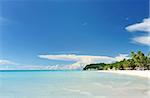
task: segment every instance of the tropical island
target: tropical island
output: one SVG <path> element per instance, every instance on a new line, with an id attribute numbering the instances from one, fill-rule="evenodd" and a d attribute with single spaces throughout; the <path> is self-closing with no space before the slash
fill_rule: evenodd
<path id="1" fill-rule="evenodd" d="M 146 55 L 141 51 L 137 51 L 139 52 L 131 52 L 130 57 L 129 59 L 125 59 L 121 61 L 112 63 L 110 64 L 103 63 L 91 64 L 87 65 L 82 69 L 85 70 L 150 70 L 150 52 Z"/>

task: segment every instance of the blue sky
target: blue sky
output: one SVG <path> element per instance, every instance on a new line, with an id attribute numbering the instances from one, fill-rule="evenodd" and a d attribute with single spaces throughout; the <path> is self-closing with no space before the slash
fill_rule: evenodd
<path id="1" fill-rule="evenodd" d="M 31 0 L 23 0 L 19 1 L 15 0 L 0 0 L 1 12 L 0 18 L 0 22 L 1 30 L 0 28 L 1 48 L 1 54 L 0 59 L 4 59 L 19 63 L 19 65 L 23 64 L 38 65 L 54 65 L 58 64 L 60 65 L 71 64 L 75 60 L 66 61 L 57 59 L 53 60 L 49 60 L 40 58 L 37 56 L 43 54 L 49 55 L 72 54 L 79 55 L 106 56 L 115 57 L 119 54 L 128 54 L 132 51 L 136 51 L 141 50 L 145 53 L 149 52 L 148 51 L 148 46 L 146 45 L 135 43 L 131 40 L 132 38 L 143 34 L 143 32 L 139 33 L 134 32 L 130 32 L 124 28 L 128 26 L 136 23 L 141 22 L 148 17 L 148 0 L 83 0 L 79 1 L 59 0 L 37 0 L 39 1 Z"/>

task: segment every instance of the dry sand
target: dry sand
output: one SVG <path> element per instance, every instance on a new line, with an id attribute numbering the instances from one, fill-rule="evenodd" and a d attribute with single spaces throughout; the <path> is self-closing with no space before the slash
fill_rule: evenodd
<path id="1" fill-rule="evenodd" d="M 147 70 L 145 71 L 131 70 L 113 70 L 115 71 L 111 70 L 104 70 L 100 71 L 97 72 L 101 72 L 112 73 L 122 74 L 127 75 L 137 76 L 146 78 L 150 79 L 150 71 Z"/>

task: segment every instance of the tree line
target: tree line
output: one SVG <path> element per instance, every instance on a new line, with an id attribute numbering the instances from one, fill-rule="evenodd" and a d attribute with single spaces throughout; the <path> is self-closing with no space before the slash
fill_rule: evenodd
<path id="1" fill-rule="evenodd" d="M 121 61 L 116 62 L 109 64 L 102 63 L 92 64 L 87 65 L 82 69 L 85 70 L 150 70 L 150 52 L 146 55 L 141 51 L 137 51 L 139 52 L 131 52 L 131 55 L 129 59 L 125 59 Z"/>

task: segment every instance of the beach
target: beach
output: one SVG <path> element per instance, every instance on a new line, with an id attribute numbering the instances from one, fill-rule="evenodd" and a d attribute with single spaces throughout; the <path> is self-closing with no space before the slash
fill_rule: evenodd
<path id="1" fill-rule="evenodd" d="M 36 71 L 30 70 L 19 70 L 17 71 L 0 71 L 0 98 L 134 98 L 148 98 L 149 94 L 149 90 L 150 88 L 148 82 L 149 82 L 147 78 L 135 77 L 128 75 L 127 76 L 120 74 L 104 73 L 103 71 L 102 73 L 94 71 L 45 71 L 40 70 Z"/>
<path id="2" fill-rule="evenodd" d="M 136 76 L 150 79 L 150 71 L 146 70 L 147 71 L 133 70 L 108 70 L 110 71 L 106 70 L 101 70 L 103 71 L 97 71 L 100 72 L 109 73 L 113 73 L 125 75 Z"/>

